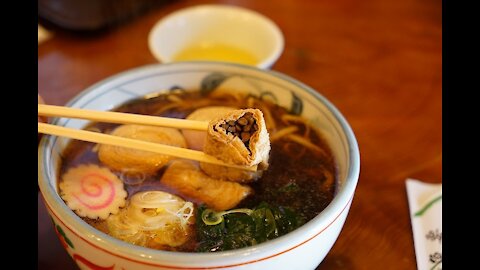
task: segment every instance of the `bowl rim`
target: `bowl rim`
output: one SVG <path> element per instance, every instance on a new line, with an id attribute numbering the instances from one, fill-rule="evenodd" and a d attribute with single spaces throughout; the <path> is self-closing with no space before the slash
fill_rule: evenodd
<path id="1" fill-rule="evenodd" d="M 207 11 L 210 12 L 223 12 L 227 10 L 230 12 L 234 12 L 254 17 L 263 23 L 269 28 L 275 40 L 274 44 L 274 48 L 268 56 L 263 60 L 257 63 L 255 66 L 262 69 L 267 69 L 273 65 L 283 52 L 285 43 L 282 31 L 274 21 L 266 16 L 254 10 L 234 5 L 220 4 L 200 4 L 198 5 L 190 6 L 176 10 L 168 14 L 157 21 L 151 29 L 148 36 L 148 47 L 153 56 L 161 63 L 172 63 L 171 57 L 166 56 L 159 50 L 157 41 L 154 36 L 167 24 L 171 21 L 183 16 L 187 16 L 192 13 L 203 12 Z M 206 62 L 202 60 L 197 61 L 181 61 L 184 62 Z M 208 62 L 217 62 L 208 60 Z"/>
<path id="2" fill-rule="evenodd" d="M 233 63 L 205 61 L 188 61 L 163 64 L 151 64 L 130 69 L 108 77 L 92 85 L 79 93 L 65 105 L 72 106 L 85 95 L 110 82 L 129 74 L 170 66 L 206 66 L 211 65 L 219 67 L 226 66 L 245 69 L 284 80 L 305 91 L 325 105 L 339 123 L 348 143 L 349 161 L 350 165 L 343 188 L 336 194 L 328 206 L 315 217 L 295 230 L 283 236 L 249 247 L 226 251 L 221 251 L 210 253 L 199 253 L 157 250 L 133 245 L 110 236 L 90 226 L 73 212 L 49 184 L 47 176 L 43 169 L 44 158 L 49 136 L 43 136 L 38 146 L 38 183 L 44 203 L 53 215 L 67 228 L 73 233 L 86 242 L 110 254 L 135 262 L 176 269 L 184 269 L 171 264 L 180 263 L 188 263 L 182 260 L 188 255 L 189 262 L 203 263 L 226 259 L 238 261 L 242 263 L 198 268 L 202 269 L 213 269 L 248 264 L 278 256 L 295 248 L 309 241 L 314 238 L 335 222 L 338 217 L 348 208 L 353 200 L 355 188 L 358 182 L 360 170 L 360 155 L 357 141 L 352 129 L 344 117 L 336 107 L 322 95 L 307 85 L 285 74 L 271 70 L 264 70 L 251 66 Z M 260 259 L 249 259 L 244 257 L 253 255 L 263 257 Z M 58 122 L 59 118 L 54 118 L 52 123 Z M 165 264 L 160 263 L 166 259 L 170 260 Z M 272 253 L 272 249 L 274 254 L 265 257 L 265 254 Z M 194 267 L 184 267 L 190 269 L 197 269 Z"/>

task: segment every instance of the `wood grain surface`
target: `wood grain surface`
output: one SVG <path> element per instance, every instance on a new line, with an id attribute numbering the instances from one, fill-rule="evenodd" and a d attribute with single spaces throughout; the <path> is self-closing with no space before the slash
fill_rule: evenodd
<path id="1" fill-rule="evenodd" d="M 203 1 L 186 0 L 171 2 L 110 30 L 92 35 L 79 35 L 56 29 L 53 38 L 38 46 L 38 91 L 48 104 L 63 105 L 85 88 L 107 77 L 128 69 L 157 62 L 148 49 L 147 38 L 151 27 L 165 15 L 180 8 L 203 3 L 225 3 L 253 9 L 267 16 L 277 23 L 285 36 L 285 50 L 272 69 L 293 77 L 312 87 L 329 99 L 344 115 L 355 132 L 360 147 L 361 159 L 360 178 L 352 206 L 341 234 L 330 252 L 317 269 L 417 269 L 405 187 L 405 178 L 413 178 L 432 183 L 442 183 L 442 5 L 440 0 L 411 0 L 397 1 L 373 0 L 355 1 L 351 0 L 335 1 L 294 0 L 264 1 L 247 0 Z M 39 200 L 39 269 L 75 269 L 66 252 L 62 250 L 41 202 Z"/>

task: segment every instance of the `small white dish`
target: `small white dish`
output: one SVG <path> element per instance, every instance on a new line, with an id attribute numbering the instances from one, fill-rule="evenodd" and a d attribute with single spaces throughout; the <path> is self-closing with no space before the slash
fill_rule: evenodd
<path id="1" fill-rule="evenodd" d="M 251 10 L 239 7 L 227 5 L 199 5 L 179 10 L 166 16 L 156 23 L 149 35 L 149 48 L 153 55 L 162 63 L 168 63 L 183 60 L 177 60 L 179 55 L 188 50 L 192 53 L 192 47 L 196 52 L 200 50 L 208 55 L 195 54 L 195 58 L 183 59 L 189 61 L 221 61 L 252 65 L 264 69 L 270 68 L 276 61 L 284 50 L 284 39 L 281 31 L 273 21 L 263 15 Z"/>

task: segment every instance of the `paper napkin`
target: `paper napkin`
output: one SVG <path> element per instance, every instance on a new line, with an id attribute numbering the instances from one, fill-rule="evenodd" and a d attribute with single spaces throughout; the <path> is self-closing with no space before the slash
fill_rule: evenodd
<path id="1" fill-rule="evenodd" d="M 413 179 L 407 179 L 406 184 L 414 242 L 418 270 L 442 270 L 442 184 L 432 184 L 426 183 Z"/>

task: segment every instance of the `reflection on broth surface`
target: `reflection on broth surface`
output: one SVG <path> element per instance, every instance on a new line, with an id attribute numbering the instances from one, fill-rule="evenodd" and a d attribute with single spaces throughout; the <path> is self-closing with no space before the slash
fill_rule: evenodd
<path id="1" fill-rule="evenodd" d="M 297 228 L 320 213 L 332 200 L 337 186 L 336 167 L 329 147 L 313 127 L 307 124 L 305 119 L 291 114 L 285 109 L 267 101 L 263 101 L 251 96 L 241 96 L 216 92 L 205 96 L 197 91 L 189 92 L 178 91 L 145 99 L 133 100 L 119 107 L 115 111 L 178 118 L 185 118 L 197 109 L 214 106 L 220 106 L 238 109 L 257 108 L 262 112 L 269 135 L 271 147 L 267 168 L 255 182 L 232 182 L 214 178 L 204 173 L 197 162 L 189 161 L 173 160 L 153 171 L 131 171 L 129 163 L 123 168 L 113 168 L 100 160 L 98 156 L 100 146 L 88 142 L 72 141 L 64 152 L 60 173 L 63 177 L 68 171 L 83 165 L 92 164 L 104 168 L 109 168 L 114 175 L 123 182 L 128 195 L 124 206 L 114 210 L 107 220 L 93 219 L 80 215 L 85 221 L 99 230 L 130 243 L 157 249 L 178 251 L 197 252 L 227 250 L 253 245 L 281 236 Z M 86 129 L 110 134 L 120 125 L 108 123 L 93 123 Z M 175 206 L 165 206 L 166 197 L 177 200 Z M 180 168 L 179 172 L 172 171 L 165 173 L 173 163 Z M 173 184 L 172 179 L 161 178 L 165 175 L 182 178 Z M 146 224 L 162 224 L 160 229 L 157 225 L 154 229 L 144 228 Z M 230 133 L 241 135 L 245 128 L 239 131 Z M 248 120 L 242 119 L 240 123 L 247 125 Z M 145 191 L 164 191 L 159 193 L 149 193 Z M 93 194 L 98 191 L 92 188 L 89 194 Z M 132 200 L 136 193 L 140 199 Z"/>

